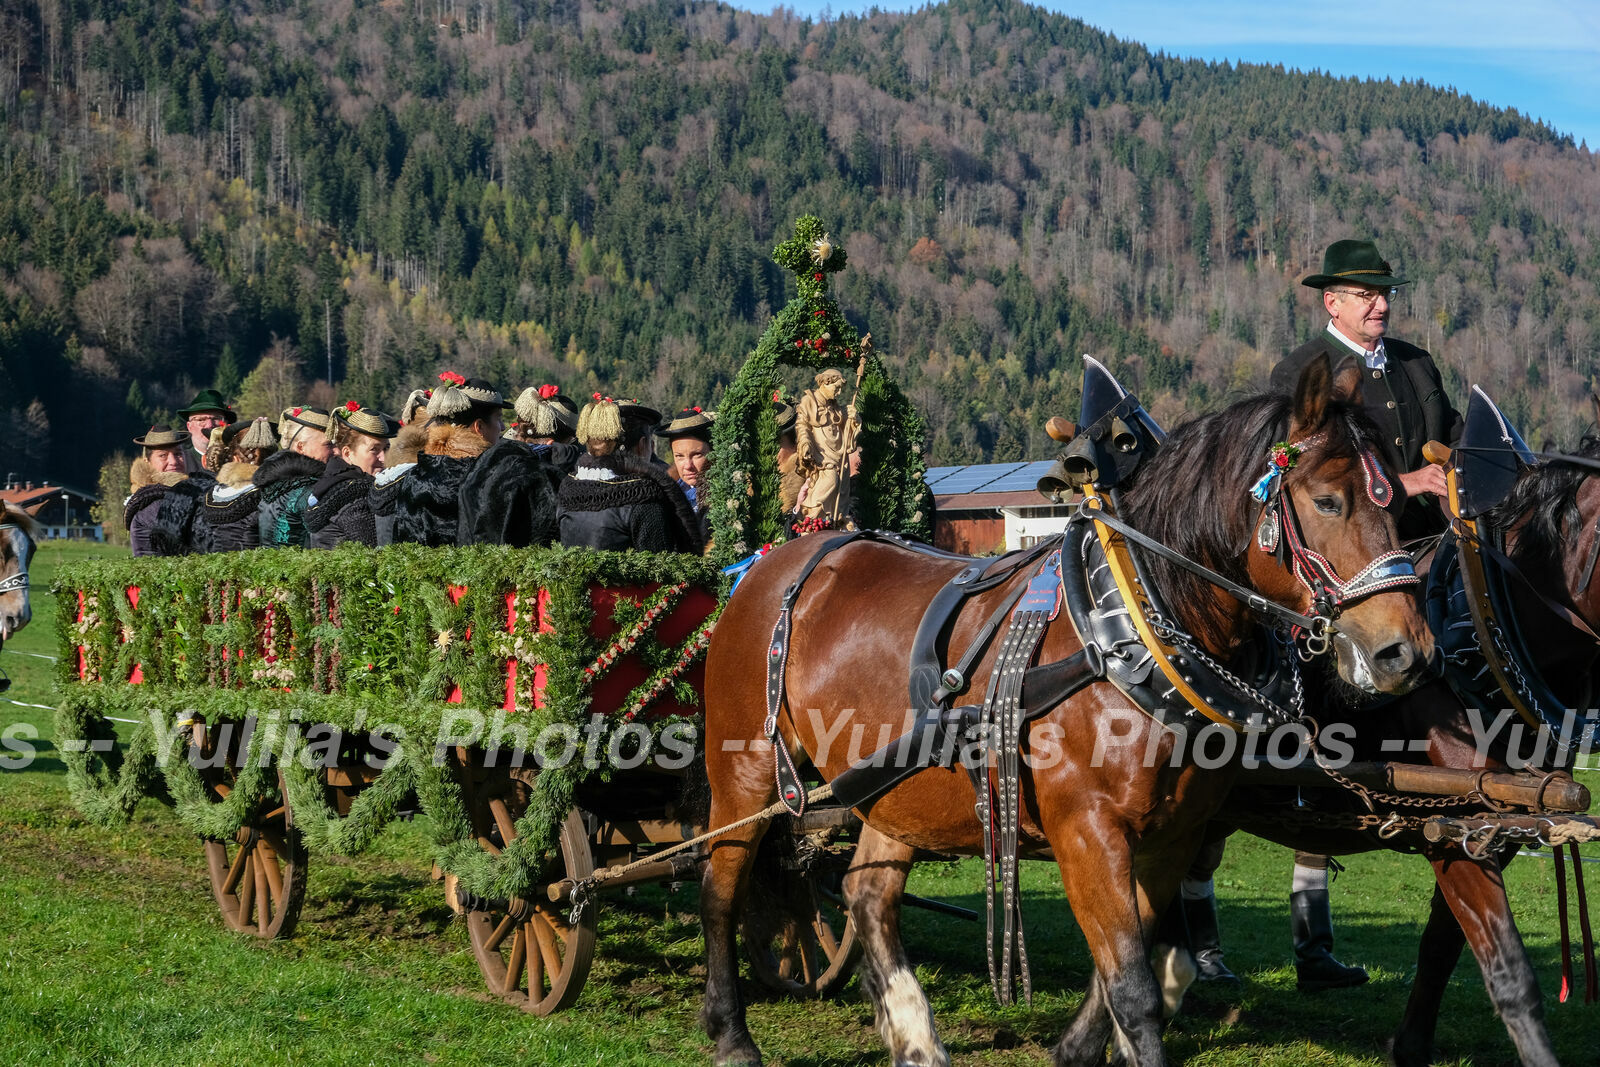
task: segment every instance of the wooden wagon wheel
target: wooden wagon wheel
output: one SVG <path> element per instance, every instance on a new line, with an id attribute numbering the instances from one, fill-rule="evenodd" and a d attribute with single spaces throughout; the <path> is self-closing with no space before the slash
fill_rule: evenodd
<path id="1" fill-rule="evenodd" d="M 830 870 L 800 871 L 775 871 L 758 868 L 753 874 L 741 930 L 746 955 L 754 977 L 769 988 L 802 999 L 830 996 L 847 984 L 862 951 L 840 889 L 843 872 Z"/>
<path id="2" fill-rule="evenodd" d="M 508 901 L 484 900 L 457 888 L 457 892 L 478 966 L 491 992 L 535 1015 L 546 1016 L 570 1006 L 581 992 L 592 964 L 596 933 L 594 905 L 587 907 L 576 922 L 570 921 L 567 901 L 551 902 L 541 891 Z M 473 828 L 485 850 L 495 853 L 516 837 L 515 823 L 527 805 L 527 785 L 513 778 L 496 776 L 481 784 L 472 804 Z M 574 808 L 562 823 L 559 836 L 559 864 L 553 862 L 548 872 L 552 880 L 585 878 L 594 871 L 593 854 L 583 815 Z"/>
<path id="3" fill-rule="evenodd" d="M 309 858 L 301 834 L 294 825 L 281 773 L 278 783 L 279 803 L 239 829 L 232 840 L 202 839 L 211 889 L 228 928 L 268 939 L 283 939 L 292 936 L 303 903 Z M 236 777 L 232 766 L 205 772 L 208 793 L 219 803 L 230 794 Z M 208 730 L 201 747 L 208 755 L 214 748 L 214 741 Z"/>

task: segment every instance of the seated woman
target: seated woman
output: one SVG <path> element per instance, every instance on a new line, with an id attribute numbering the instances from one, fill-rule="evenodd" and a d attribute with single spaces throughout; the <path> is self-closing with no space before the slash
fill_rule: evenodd
<path id="1" fill-rule="evenodd" d="M 258 508 L 261 492 L 252 480 L 264 459 L 277 451 L 278 434 L 266 417 L 259 417 L 248 423 L 237 423 L 224 429 L 213 430 L 214 445 L 208 450 L 206 460 L 208 466 L 217 458 L 217 481 L 202 498 L 194 520 L 193 535 L 194 550 L 201 553 L 248 550 L 259 546 Z"/>
<path id="2" fill-rule="evenodd" d="M 309 407 L 294 407 L 284 411 L 280 422 L 279 451 L 265 460 L 254 475 L 253 482 L 261 491 L 258 512 L 260 547 L 307 547 L 309 540 L 304 514 L 311 488 L 322 476 L 332 449 L 327 437 L 330 417 L 325 410 Z"/>
<path id="3" fill-rule="evenodd" d="M 504 436 L 528 445 L 535 453 L 555 466 L 563 475 L 570 474 L 583 450 L 575 444 L 575 433 L 579 414 L 577 405 L 552 383 L 525 389 L 517 398 L 514 405 L 516 419 Z"/>
<path id="4" fill-rule="evenodd" d="M 305 515 L 312 548 L 331 549 L 345 543 L 358 543 L 374 548 L 377 544 L 377 533 L 369 498 L 375 475 L 383 470 L 389 444 L 400 429 L 397 421 L 351 401 L 334 411 L 330 435 L 333 451 L 322 478 L 313 486 Z"/>
<path id="5" fill-rule="evenodd" d="M 427 439 L 428 422 L 427 409 L 434 390 L 419 388 L 411 391 L 404 400 L 399 410 L 401 429 L 391 441 L 386 460 L 386 470 L 415 463 L 421 454 Z"/>
<path id="6" fill-rule="evenodd" d="M 617 401 L 597 395 L 580 416 L 576 437 L 588 452 L 578 460 L 574 473 L 562 481 L 557 499 L 561 544 L 608 550 L 672 551 L 698 553 L 704 549 L 697 516 L 674 479 L 647 456 L 651 433 L 660 420 L 658 412 L 631 401 Z"/>
<path id="7" fill-rule="evenodd" d="M 660 431 L 659 435 L 668 440 L 678 484 L 689 501 L 697 520 L 697 526 L 702 544 L 710 542 L 709 496 L 704 492 L 707 482 L 707 472 L 712 461 L 711 433 L 715 418 L 714 413 L 706 413 L 697 407 L 684 410 Z"/>
<path id="8" fill-rule="evenodd" d="M 151 426 L 146 434 L 132 441 L 142 449 L 142 455 L 133 461 L 130 471 L 130 495 L 125 503 L 124 517 L 134 556 L 169 554 L 158 549 L 155 530 L 161 506 L 174 492 L 174 487 L 187 481 L 184 452 L 190 436 L 165 424 Z"/>
<path id="9" fill-rule="evenodd" d="M 394 504 L 393 542 L 438 546 L 456 544 L 459 524 L 459 491 L 476 460 L 500 437 L 504 429 L 502 411 L 510 407 L 492 385 L 480 379 L 467 379 L 447 371 L 439 377 L 447 384 L 436 390 L 428 406 L 428 433 L 424 451 L 413 469 L 398 480 Z"/>

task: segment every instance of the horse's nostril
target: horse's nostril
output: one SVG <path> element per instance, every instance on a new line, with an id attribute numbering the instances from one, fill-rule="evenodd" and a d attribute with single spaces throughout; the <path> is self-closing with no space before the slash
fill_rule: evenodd
<path id="1" fill-rule="evenodd" d="M 1409 643 L 1401 641 L 1392 643 L 1374 654 L 1374 665 L 1379 669 L 1393 675 L 1403 675 L 1411 666 L 1415 658 L 1413 650 Z"/>

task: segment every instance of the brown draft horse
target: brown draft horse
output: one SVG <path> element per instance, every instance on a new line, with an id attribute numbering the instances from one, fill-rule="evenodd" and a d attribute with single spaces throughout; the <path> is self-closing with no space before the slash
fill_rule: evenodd
<path id="1" fill-rule="evenodd" d="M 1163 999 L 1148 958 L 1151 932 L 1200 842 L 1200 832 L 1234 781 L 1233 769 L 1202 770 L 1186 758 L 1173 761 L 1173 734 L 1141 714 L 1132 717 L 1133 742 L 1105 752 L 1111 721 L 1120 740 L 1130 725 L 1124 697 L 1103 681 L 1082 690 L 1031 724 L 1023 740 L 1024 757 L 1041 756 L 1022 772 L 1022 854 L 1053 856 L 1097 969 L 1090 997 L 1054 1052 L 1058 1064 L 1103 1063 L 1111 1027 L 1100 1023 L 1100 1005 L 1109 1005 L 1121 1051 L 1137 1067 L 1166 1063 L 1159 1032 Z M 1307 590 L 1268 554 L 1250 548 L 1261 509 L 1249 495 L 1274 441 L 1313 439 L 1284 483 L 1303 524 L 1306 544 L 1350 576 L 1396 546 L 1393 520 L 1367 498 L 1360 454 L 1371 446 L 1351 408 L 1334 399 L 1327 365 L 1309 367 L 1293 401 L 1267 396 L 1242 402 L 1175 431 L 1123 499 L 1124 518 L 1146 533 L 1298 612 L 1311 606 Z M 878 543 L 854 542 L 824 558 L 796 601 L 780 733 L 792 753 L 829 780 L 850 764 L 850 745 L 834 743 L 863 726 L 868 754 L 905 726 L 910 646 L 924 607 L 961 566 Z M 860 812 L 866 824 L 843 887 L 864 948 L 864 984 L 873 1001 L 881 1034 L 896 1064 L 948 1065 L 927 1001 L 900 945 L 899 904 L 915 849 L 981 855 L 974 792 L 965 773 L 935 768 L 917 773 Z M 727 826 L 762 810 L 776 795 L 773 748 L 762 742 L 769 640 L 784 592 L 817 549 L 809 538 L 777 548 L 751 570 L 723 613 L 707 656 L 705 762 L 712 793 L 709 825 Z M 702 1021 L 716 1045 L 716 1064 L 760 1064 L 738 989 L 735 931 L 749 871 L 765 823 L 757 822 L 714 841 L 700 894 L 708 973 Z M 1432 656 L 1432 638 L 1409 589 L 1372 595 L 1340 616 L 1333 654 L 1345 679 L 1364 675 L 1378 691 L 1400 693 L 1413 686 Z M 1257 631 L 1248 610 L 1218 590 L 1170 599 L 1185 628 L 1225 662 Z M 956 623 L 948 647 L 963 648 L 1023 574 L 969 604 Z M 1038 661 L 1057 662 L 1081 648 L 1064 612 L 1046 631 Z M 982 693 L 996 655 L 992 648 L 971 675 L 970 691 Z"/>
<path id="2" fill-rule="evenodd" d="M 6 504 L 0 504 L 0 644 L 25 626 L 31 619 L 29 600 L 28 571 L 40 530 L 35 520 L 25 512 Z"/>
<path id="3" fill-rule="evenodd" d="M 1420 941 L 1416 974 L 1405 1012 L 1389 1048 L 1396 1067 L 1429 1065 L 1444 991 L 1464 947 L 1471 946 L 1491 1001 L 1505 1024 L 1523 1065 L 1553 1067 L 1558 1061 L 1544 1023 L 1541 992 L 1507 899 L 1502 873 L 1515 848 L 1472 860 L 1455 845 L 1422 846 L 1437 878 L 1430 913 Z M 1587 707 L 1600 681 L 1600 648 L 1591 636 L 1555 618 L 1533 587 L 1593 626 L 1600 617 L 1600 585 L 1587 565 L 1600 530 L 1600 481 L 1589 467 L 1556 463 L 1525 471 L 1507 498 L 1480 523 L 1507 531 L 1506 552 L 1527 580 L 1509 582 L 1513 610 L 1539 633 L 1537 668 L 1558 690 L 1565 707 Z M 1328 705 L 1313 711 L 1325 728 L 1338 720 L 1357 760 L 1415 760 L 1450 768 L 1505 768 L 1511 758 L 1547 771 L 1559 766 L 1553 738 L 1542 751 L 1525 727 L 1497 721 L 1501 708 L 1479 708 L 1476 722 L 1462 698 L 1443 680 L 1436 680 L 1368 714 Z M 1251 833 L 1305 852 L 1343 855 L 1394 847 L 1369 832 L 1298 829 L 1261 822 L 1261 813 L 1294 804 L 1282 789 L 1241 787 L 1231 794 L 1210 833 L 1211 840 L 1242 822 Z M 1353 799 L 1319 793 L 1318 808 L 1327 811 L 1361 810 Z M 1575 455 L 1581 460 L 1600 460 L 1600 441 L 1590 438 Z"/>

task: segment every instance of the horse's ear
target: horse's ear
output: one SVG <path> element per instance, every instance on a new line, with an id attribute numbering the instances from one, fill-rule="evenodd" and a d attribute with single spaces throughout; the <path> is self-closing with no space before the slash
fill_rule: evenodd
<path id="1" fill-rule="evenodd" d="M 1293 423 L 1298 435 L 1311 434 L 1321 427 L 1327 416 L 1329 402 L 1333 399 L 1333 375 L 1329 357 L 1325 354 L 1319 354 L 1306 364 L 1301 373 L 1295 392 L 1293 407 Z"/>
<path id="2" fill-rule="evenodd" d="M 1333 372 L 1332 395 L 1337 400 L 1356 406 L 1361 406 L 1363 402 L 1362 390 L 1363 366 L 1353 355 L 1346 355 L 1339 362 Z"/>

